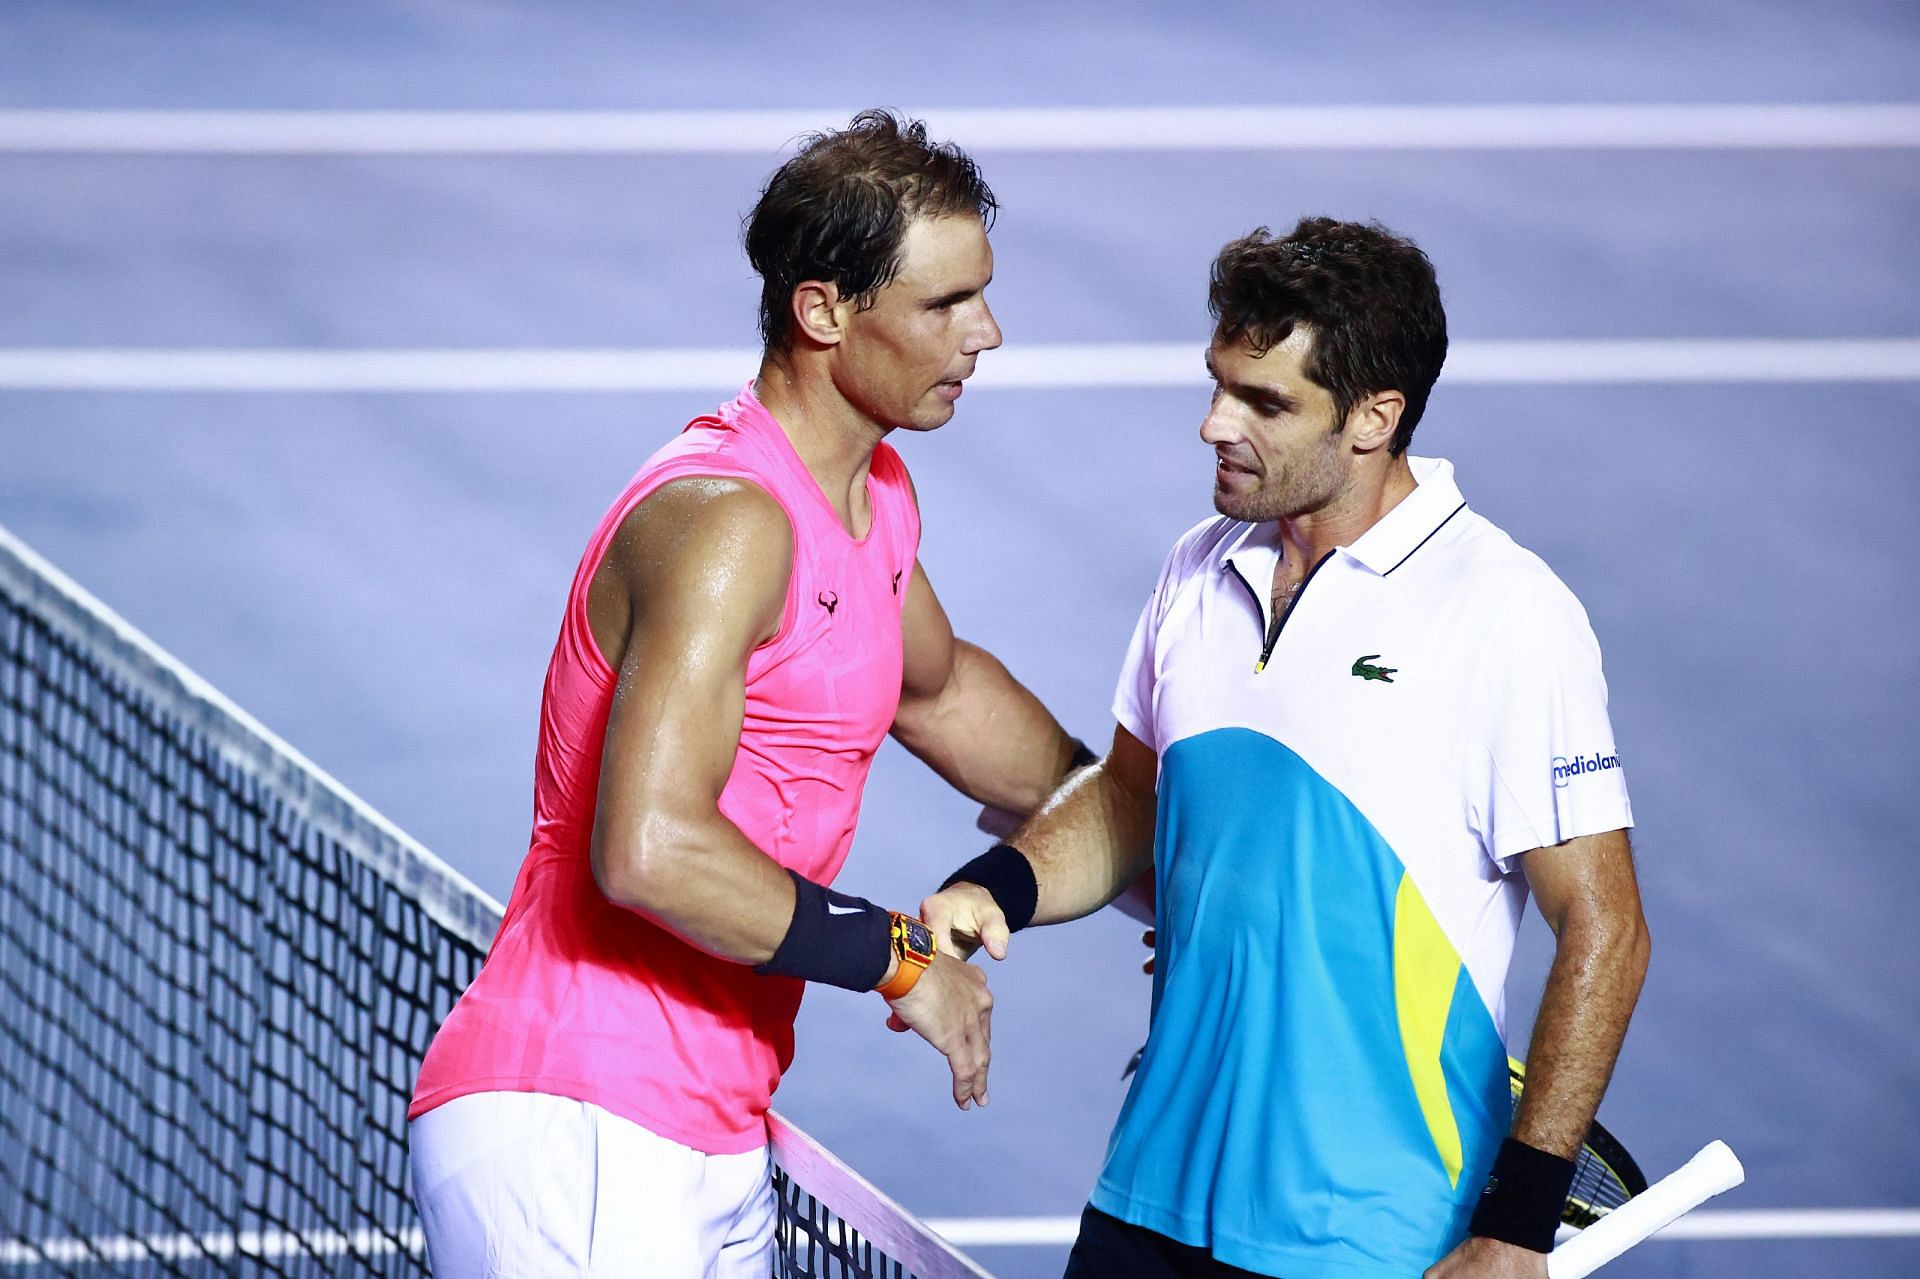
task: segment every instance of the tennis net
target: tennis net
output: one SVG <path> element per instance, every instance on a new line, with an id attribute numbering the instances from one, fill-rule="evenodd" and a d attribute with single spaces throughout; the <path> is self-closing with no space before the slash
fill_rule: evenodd
<path id="1" fill-rule="evenodd" d="M 0 1273 L 79 1275 L 423 1275 L 428 1267 L 406 1183 L 405 1114 L 420 1057 L 432 1033 L 479 966 L 501 913 L 496 903 L 0 528 Z M 789 1123 L 773 1119 L 781 1279 L 985 1279 L 981 1271 Z"/>

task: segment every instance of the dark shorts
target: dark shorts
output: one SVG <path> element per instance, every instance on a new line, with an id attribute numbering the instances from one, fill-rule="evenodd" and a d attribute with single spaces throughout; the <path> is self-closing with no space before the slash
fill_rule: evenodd
<path id="1" fill-rule="evenodd" d="M 1063 1279 L 1271 1279 L 1216 1260 L 1206 1249 L 1184 1244 L 1152 1231 L 1122 1221 L 1088 1206 L 1082 1214 L 1078 1238 L 1070 1255 Z"/>

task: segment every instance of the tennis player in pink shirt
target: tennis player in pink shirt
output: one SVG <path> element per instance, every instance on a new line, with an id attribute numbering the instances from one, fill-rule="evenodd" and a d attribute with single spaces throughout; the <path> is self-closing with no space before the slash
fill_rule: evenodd
<path id="1" fill-rule="evenodd" d="M 948 953 L 919 921 L 828 888 L 849 852 L 869 763 L 887 732 L 980 803 L 1026 813 L 1087 755 L 994 657 L 956 638 L 917 558 L 920 521 L 911 480 L 885 436 L 945 425 L 979 357 L 1002 338 L 989 308 L 991 191 L 963 152 L 927 141 L 924 126 L 868 111 L 843 131 L 817 136 L 772 176 L 749 220 L 745 248 L 761 279 L 764 358 L 755 381 L 652 456 L 592 533 L 571 587 L 543 693 L 531 844 L 486 963 L 429 1046 L 410 1110 L 413 1184 L 436 1276 L 648 1275 L 664 1279 L 763 1279 L 771 1272 L 775 1214 L 764 1113 L 793 1052 L 793 1021 L 807 981 L 881 993 L 901 1021 L 948 1057 L 955 1104 L 987 1103 L 989 997 L 983 972 Z"/>

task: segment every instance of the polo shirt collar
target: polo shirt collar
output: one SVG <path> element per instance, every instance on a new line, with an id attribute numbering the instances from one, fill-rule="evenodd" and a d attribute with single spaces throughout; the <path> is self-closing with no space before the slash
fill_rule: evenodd
<path id="1" fill-rule="evenodd" d="M 1391 572 L 1466 504 L 1455 482 L 1451 463 L 1445 460 L 1408 456 L 1408 460 L 1417 488 L 1344 550 L 1351 557 L 1381 575 Z"/>
<path id="2" fill-rule="evenodd" d="M 1351 544 L 1339 549 L 1380 576 L 1389 573 L 1466 505 L 1447 460 L 1408 456 L 1416 486 L 1415 490 Z M 1282 552 L 1277 521 L 1247 525 L 1239 535 L 1228 540 L 1219 559 L 1223 569 L 1231 565 L 1250 583 L 1271 582 Z"/>

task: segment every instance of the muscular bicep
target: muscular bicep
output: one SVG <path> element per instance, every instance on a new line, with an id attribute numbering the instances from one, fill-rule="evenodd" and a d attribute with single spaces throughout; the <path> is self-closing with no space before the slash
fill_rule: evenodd
<path id="1" fill-rule="evenodd" d="M 754 649 L 778 632 L 791 565 L 793 537 L 783 511 L 766 493 L 749 484 L 732 480 L 692 479 L 668 484 L 637 507 L 624 523 L 596 577 L 611 575 L 626 606 L 615 689 L 605 734 L 593 840 L 594 869 L 602 882 L 637 871 L 651 850 L 681 844 L 687 826 L 711 819 L 736 755 L 744 709 L 746 665 Z"/>
<path id="2" fill-rule="evenodd" d="M 1520 861 L 1540 912 L 1557 936 L 1571 924 L 1640 925 L 1641 907 L 1628 833 L 1622 829 L 1573 838 L 1561 844 L 1526 852 Z"/>

